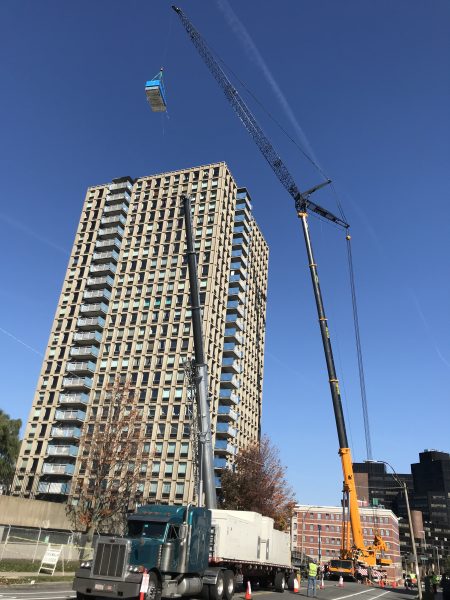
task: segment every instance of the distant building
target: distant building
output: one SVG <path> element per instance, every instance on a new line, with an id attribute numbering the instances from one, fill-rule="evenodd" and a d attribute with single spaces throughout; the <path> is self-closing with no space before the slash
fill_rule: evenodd
<path id="1" fill-rule="evenodd" d="M 129 383 L 136 399 L 139 421 L 135 426 L 138 443 L 133 468 L 139 467 L 140 478 L 133 495 L 136 501 L 182 503 L 191 502 L 194 494 L 193 451 L 183 363 L 193 356 L 189 288 L 184 244 L 185 234 L 180 195 L 186 193 L 192 198 L 195 247 L 199 256 L 198 269 L 206 354 L 208 363 L 216 483 L 220 487 L 220 473 L 231 465 L 238 450 L 259 439 L 260 434 L 268 257 L 268 247 L 253 216 L 250 196 L 245 188 L 238 188 L 226 164 L 222 162 L 138 178 L 123 177 L 88 189 L 51 331 L 18 462 L 12 494 L 63 502 L 73 495 L 82 480 L 89 481 L 89 467 L 83 466 L 82 431 L 109 411 L 104 389 L 118 380 Z"/>
<path id="2" fill-rule="evenodd" d="M 420 554 L 428 564 L 433 563 L 437 568 L 437 563 L 441 562 L 443 558 L 450 555 L 450 453 L 434 450 L 425 450 L 419 454 L 419 462 L 411 465 L 414 487 L 413 507 L 422 513 L 423 523 L 423 530 L 420 542 Z"/>
<path id="3" fill-rule="evenodd" d="M 325 563 L 340 557 L 342 534 L 342 508 L 331 506 L 311 506 L 297 505 L 294 510 L 292 533 L 293 548 L 303 556 L 311 557 Z M 385 568 L 388 578 L 392 579 L 401 577 L 401 559 L 399 545 L 398 520 L 394 513 L 390 510 L 372 507 L 360 507 L 361 523 L 365 544 L 370 545 L 373 541 L 375 528 L 386 542 L 388 549 L 385 558 L 392 559 L 392 566 Z"/>
<path id="4" fill-rule="evenodd" d="M 411 464 L 412 474 L 396 474 L 396 478 L 406 483 L 409 497 L 414 535 L 416 541 L 419 561 L 424 571 L 430 568 L 436 568 L 443 558 L 450 553 L 450 457 L 448 453 L 431 450 L 426 450 L 419 454 L 419 463 Z M 368 502 L 372 506 L 377 506 L 391 509 L 399 518 L 400 550 L 406 568 L 412 561 L 412 549 L 411 536 L 404 494 L 392 473 L 387 472 L 385 464 L 368 461 L 361 463 L 354 463 L 354 470 L 358 499 Z"/>

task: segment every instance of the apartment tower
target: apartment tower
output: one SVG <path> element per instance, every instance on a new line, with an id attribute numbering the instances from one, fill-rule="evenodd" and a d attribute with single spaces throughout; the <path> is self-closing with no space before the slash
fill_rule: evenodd
<path id="1" fill-rule="evenodd" d="M 192 198 L 195 247 L 198 254 L 198 271 L 209 382 L 215 473 L 218 487 L 222 470 L 230 467 L 237 452 L 259 438 L 260 433 L 268 257 L 268 247 L 252 215 L 251 200 L 246 188 L 238 188 L 225 162 L 138 178 L 123 177 L 88 189 L 48 343 L 17 466 L 12 494 L 64 502 L 73 494 L 76 478 L 89 477 L 80 460 L 83 432 L 107 409 L 108 397 L 105 390 L 117 380 L 127 382 L 133 392 L 139 416 L 140 439 L 135 458 L 141 473 L 135 491 L 137 501 L 187 503 L 194 498 L 192 425 L 187 409 L 188 392 L 184 372 L 184 362 L 193 356 L 189 288 L 185 250 L 185 231 L 180 197 L 184 192 Z"/>

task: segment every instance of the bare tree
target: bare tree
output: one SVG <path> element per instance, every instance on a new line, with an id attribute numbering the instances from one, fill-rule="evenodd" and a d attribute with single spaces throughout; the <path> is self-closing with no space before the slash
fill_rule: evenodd
<path id="1" fill-rule="evenodd" d="M 275 528 L 283 531 L 288 529 L 295 504 L 295 494 L 286 479 L 286 468 L 281 465 L 277 448 L 273 446 L 267 436 L 263 436 L 260 441 L 240 451 L 236 458 L 234 470 L 228 470 L 223 473 L 221 483 L 221 500 L 222 508 L 234 510 L 245 510 L 254 511 L 274 519 Z"/>
<path id="2" fill-rule="evenodd" d="M 102 533 L 122 533 L 127 512 L 138 499 L 143 487 L 139 479 L 145 477 L 140 464 L 144 445 L 146 439 L 135 396 L 128 384 L 123 384 L 118 380 L 106 392 L 96 415 L 91 414 L 91 418 L 85 423 L 81 438 L 81 457 L 78 470 L 74 479 L 74 489 L 67 506 L 67 513 L 75 529 L 87 532 L 88 543 L 92 538 L 95 531 Z M 145 461 L 150 456 L 145 453 Z"/>

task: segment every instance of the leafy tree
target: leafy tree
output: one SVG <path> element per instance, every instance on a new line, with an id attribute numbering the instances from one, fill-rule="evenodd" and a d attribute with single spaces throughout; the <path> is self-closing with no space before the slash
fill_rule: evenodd
<path id="1" fill-rule="evenodd" d="M 0 409 L 0 489 L 3 493 L 7 492 L 12 482 L 14 475 L 16 461 L 19 453 L 20 446 L 19 433 L 22 423 L 20 419 L 11 419 L 10 416 Z"/>
<path id="2" fill-rule="evenodd" d="M 91 413 L 91 417 L 84 424 L 80 446 L 80 462 L 72 484 L 74 488 L 66 508 L 67 513 L 75 529 L 86 532 L 88 543 L 92 540 L 94 532 L 105 533 L 122 533 L 127 512 L 139 498 L 141 473 L 139 468 L 138 459 L 141 455 L 145 434 L 142 430 L 143 424 L 138 411 L 134 394 L 127 385 L 117 382 L 108 390 L 95 415 Z"/>
<path id="3" fill-rule="evenodd" d="M 263 436 L 259 443 L 255 443 L 240 451 L 236 458 L 234 470 L 228 470 L 223 473 L 221 483 L 221 504 L 223 509 L 254 511 L 274 519 L 275 528 L 283 531 L 288 529 L 295 504 L 295 494 L 286 479 L 286 468 L 281 465 L 277 448 L 273 446 L 267 436 Z"/>

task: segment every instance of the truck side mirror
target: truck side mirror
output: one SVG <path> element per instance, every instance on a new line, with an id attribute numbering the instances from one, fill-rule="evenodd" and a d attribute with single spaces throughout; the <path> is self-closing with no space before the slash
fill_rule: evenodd
<path id="1" fill-rule="evenodd" d="M 180 540 L 185 541 L 187 537 L 188 530 L 188 526 L 185 524 L 181 524 L 179 528 L 179 536 Z"/>

